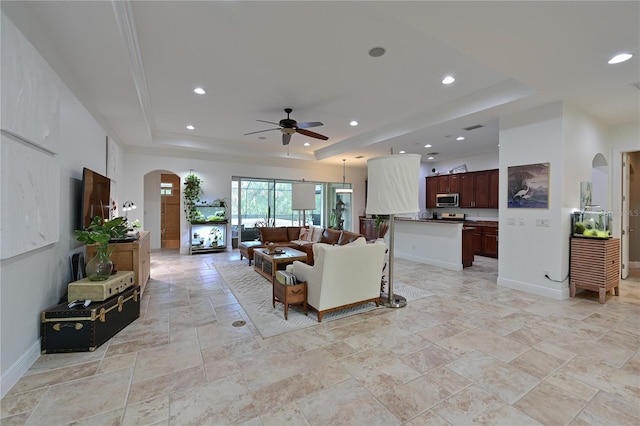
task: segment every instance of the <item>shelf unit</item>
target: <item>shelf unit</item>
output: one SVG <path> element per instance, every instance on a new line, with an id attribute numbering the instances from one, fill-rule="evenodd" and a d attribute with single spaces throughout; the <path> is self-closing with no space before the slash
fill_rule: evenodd
<path id="1" fill-rule="evenodd" d="M 226 218 L 226 209 L 224 206 L 204 205 L 197 205 L 196 208 L 202 221 L 191 223 L 189 227 L 189 234 L 190 238 L 189 253 L 193 254 L 225 251 L 227 247 L 228 221 Z"/>

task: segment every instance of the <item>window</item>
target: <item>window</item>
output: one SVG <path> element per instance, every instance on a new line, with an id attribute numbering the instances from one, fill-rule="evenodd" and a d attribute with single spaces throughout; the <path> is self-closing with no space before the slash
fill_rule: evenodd
<path id="1" fill-rule="evenodd" d="M 173 184 L 171 183 L 162 182 L 160 186 L 160 194 L 166 196 L 171 196 L 173 193 Z"/>

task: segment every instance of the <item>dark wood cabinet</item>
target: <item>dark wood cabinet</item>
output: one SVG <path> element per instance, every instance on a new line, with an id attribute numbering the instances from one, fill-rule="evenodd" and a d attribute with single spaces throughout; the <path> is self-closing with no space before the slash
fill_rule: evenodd
<path id="1" fill-rule="evenodd" d="M 437 184 L 437 177 L 426 177 L 426 208 L 429 209 L 436 208 L 436 204 Z"/>
<path id="2" fill-rule="evenodd" d="M 499 169 L 488 171 L 488 208 L 497 209 L 499 208 Z"/>
<path id="3" fill-rule="evenodd" d="M 484 230 L 482 243 L 483 251 L 483 255 L 489 257 L 498 258 L 498 227 L 484 227 Z"/>
<path id="4" fill-rule="evenodd" d="M 455 193 L 459 192 L 459 175 L 444 175 L 436 177 L 437 185 L 437 193 Z"/>
<path id="5" fill-rule="evenodd" d="M 459 207 L 464 208 L 469 208 L 474 207 L 473 203 L 475 199 L 475 190 L 473 173 L 465 173 L 460 179 L 460 188 Z"/>
<path id="6" fill-rule="evenodd" d="M 432 176 L 426 178 L 426 209 L 436 208 L 436 194 L 441 193 L 459 193 L 459 208 L 487 208 L 498 209 L 499 181 L 499 173 L 498 169 L 484 171 L 461 173 L 452 175 Z"/>
<path id="7" fill-rule="evenodd" d="M 497 170 L 485 171 L 467 173 L 460 175 L 460 207 L 465 208 L 497 208 L 498 180 L 492 176 L 497 176 Z"/>
<path id="8" fill-rule="evenodd" d="M 463 267 L 468 267 L 472 266 L 474 259 L 474 254 L 473 239 L 474 229 L 468 228 L 464 228 L 462 234 L 462 259 Z"/>
<path id="9" fill-rule="evenodd" d="M 492 225 L 486 226 L 469 223 L 473 230 L 473 250 L 476 255 L 497 258 L 498 256 L 498 228 Z"/>

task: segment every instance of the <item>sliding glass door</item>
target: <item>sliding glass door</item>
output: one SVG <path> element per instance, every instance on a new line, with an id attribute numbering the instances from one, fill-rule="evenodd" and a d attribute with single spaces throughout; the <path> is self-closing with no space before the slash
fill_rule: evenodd
<path id="1" fill-rule="evenodd" d="M 292 210 L 292 185 L 298 181 L 252 178 L 234 177 L 232 181 L 232 209 L 231 213 L 232 233 L 232 239 L 234 246 L 239 241 L 249 241 L 258 239 L 260 235 L 258 228 L 262 226 L 291 226 L 301 224 L 303 213 Z M 316 183 L 316 207 L 322 206 L 318 199 L 322 197 L 321 185 Z M 316 215 L 316 211 L 306 211 L 306 217 L 320 223 L 320 215 Z M 310 219 L 306 222 L 311 223 Z"/>
<path id="2" fill-rule="evenodd" d="M 300 181 L 238 177 L 233 177 L 232 184 L 231 222 L 232 228 L 232 242 L 235 249 L 238 242 L 255 240 L 260 238 L 259 227 L 264 226 L 294 226 L 301 225 L 305 220 L 307 225 L 313 225 L 338 229 L 351 230 L 351 194 L 344 194 L 336 193 L 336 189 L 345 187 L 341 184 L 327 183 L 315 183 L 316 210 L 292 211 L 292 185 Z"/>

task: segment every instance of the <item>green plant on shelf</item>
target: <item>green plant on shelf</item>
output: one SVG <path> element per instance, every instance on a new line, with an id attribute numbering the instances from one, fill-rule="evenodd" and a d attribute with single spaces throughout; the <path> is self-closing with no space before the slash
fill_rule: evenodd
<path id="1" fill-rule="evenodd" d="M 184 200 L 184 211 L 185 211 L 187 220 L 191 223 L 196 222 L 197 212 L 196 203 L 198 203 L 203 192 L 201 187 L 202 183 L 201 179 L 191 172 L 185 179 L 184 184 L 183 196 Z"/>

